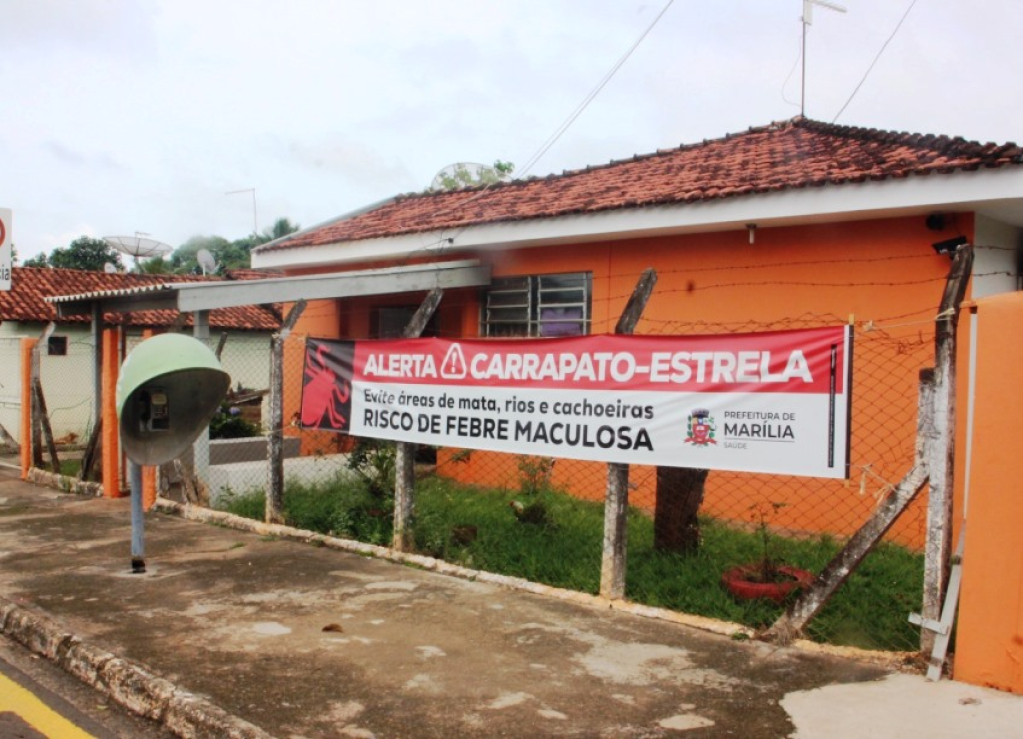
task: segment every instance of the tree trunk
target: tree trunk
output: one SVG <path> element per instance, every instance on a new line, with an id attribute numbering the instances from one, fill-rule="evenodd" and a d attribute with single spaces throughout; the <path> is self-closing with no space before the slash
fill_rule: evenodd
<path id="1" fill-rule="evenodd" d="M 705 483 L 708 473 L 708 469 L 657 467 L 654 530 L 654 546 L 656 550 L 683 553 L 694 553 L 700 546 L 700 533 L 697 515 L 703 500 Z"/>

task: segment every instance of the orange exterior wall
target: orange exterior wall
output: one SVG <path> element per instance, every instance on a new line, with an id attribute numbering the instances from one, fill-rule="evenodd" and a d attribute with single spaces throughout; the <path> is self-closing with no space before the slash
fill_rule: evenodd
<path id="1" fill-rule="evenodd" d="M 1023 435 L 1023 386 L 1019 369 L 1023 366 L 1023 293 L 1018 292 L 977 300 L 976 370 L 974 420 L 967 506 L 966 539 L 954 671 L 957 680 L 1023 694 L 1023 498 L 1019 489 L 1019 440 Z M 960 406 L 960 420 L 966 420 L 966 404 Z M 965 371 L 959 376 L 965 385 Z"/>
<path id="2" fill-rule="evenodd" d="M 592 272 L 592 333 L 611 332 L 643 269 L 655 267 L 659 279 L 636 332 L 652 334 L 711 333 L 727 330 L 760 330 L 843 323 L 853 318 L 859 330 L 870 321 L 895 345 L 904 342 L 908 350 L 898 363 L 880 369 L 854 360 L 853 465 L 850 482 L 712 472 L 708 480 L 703 512 L 728 518 L 741 517 L 755 502 L 784 502 L 773 524 L 789 530 L 851 535 L 866 521 L 886 483 L 896 484 L 910 467 L 916 423 L 918 371 L 933 364 L 933 324 L 950 265 L 948 257 L 935 254 L 930 244 L 957 235 L 973 236 L 973 216 L 960 214 L 945 232 L 928 230 L 923 216 L 790 227 L 758 228 L 752 245 L 746 230 L 461 254 L 491 263 L 494 277 L 584 271 Z M 336 314 L 318 323 L 298 324 L 310 336 L 370 337 L 373 306 L 416 303 L 412 296 L 336 301 Z M 464 482 L 497 487 L 517 487 L 518 474 L 515 456 L 475 451 L 467 460 L 448 464 L 451 454 L 441 450 L 438 460 L 441 472 Z M 441 306 L 441 336 L 456 337 L 478 336 L 479 306 L 475 291 L 451 291 Z M 602 464 L 559 460 L 554 469 L 554 482 L 582 498 L 602 500 L 607 469 Z M 889 538 L 915 548 L 924 546 L 924 494 L 894 526 Z M 639 507 L 653 507 L 655 474 L 653 468 L 632 467 L 630 501 Z M 288 374 L 287 418 L 297 409 L 301 383 Z M 877 332 L 856 343 L 855 357 L 864 356 Z"/>
<path id="3" fill-rule="evenodd" d="M 120 329 L 104 329 L 102 336 L 102 474 L 104 497 L 121 497 L 121 458 L 119 442 L 119 425 L 116 410 L 116 387 L 120 366 Z"/>
<path id="4" fill-rule="evenodd" d="M 852 535 L 874 510 L 876 493 L 887 482 L 897 484 L 911 463 L 919 368 L 933 365 L 933 324 L 950 264 L 948 257 L 936 255 L 930 245 L 951 234 L 928 230 L 921 217 L 757 230 L 752 246 L 746 231 L 640 239 L 502 253 L 493 263 L 495 276 L 593 270 L 592 333 L 611 332 L 643 269 L 654 266 L 659 279 L 636 333 L 714 333 L 720 326 L 756 322 L 748 330 L 761 330 L 764 323 L 779 322 L 780 329 L 788 319 L 830 317 L 833 324 L 854 318 L 858 327 L 871 320 L 894 340 L 924 346 L 907 364 L 867 376 L 854 361 L 853 466 L 850 481 L 798 480 L 788 477 L 711 472 L 702 510 L 707 514 L 735 519 L 759 501 L 784 502 L 773 524 L 788 530 Z M 498 487 L 516 487 L 517 474 L 514 458 L 474 451 L 468 461 L 442 468 L 460 481 L 492 484 Z M 553 478 L 586 499 L 602 498 L 603 465 L 558 460 Z M 890 531 L 890 538 L 912 548 L 922 548 L 925 537 L 923 522 L 924 494 Z M 632 466 L 630 502 L 645 508 L 654 506 L 654 469 Z M 901 438 L 899 460 L 858 453 L 880 432 Z M 961 215 L 954 227 L 964 233 L 972 232 L 972 218 Z M 855 401 L 875 397 L 869 414 Z M 815 488 L 812 496 L 793 491 L 808 484 Z"/>

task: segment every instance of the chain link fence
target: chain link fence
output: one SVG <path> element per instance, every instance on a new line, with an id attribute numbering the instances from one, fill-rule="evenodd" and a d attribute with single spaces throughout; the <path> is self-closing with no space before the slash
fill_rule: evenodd
<path id="1" fill-rule="evenodd" d="M 915 441 L 918 373 L 933 360 L 933 330 L 893 334 L 864 324 L 855 328 L 852 394 L 851 475 L 849 481 L 713 471 L 682 481 L 690 510 L 685 536 L 665 534 L 664 522 L 678 515 L 678 480 L 652 466 L 630 468 L 626 595 L 632 601 L 764 628 L 780 616 L 784 603 L 738 600 L 721 585 L 727 569 L 765 560 L 817 573 L 872 514 L 880 500 L 912 465 Z M 416 479 L 412 541 L 417 552 L 463 565 L 589 593 L 599 592 L 603 549 L 607 464 L 464 449 L 415 447 Z M 283 342 L 284 517 L 288 524 L 376 544 L 390 545 L 393 534 L 395 445 L 301 428 L 299 415 L 306 338 L 294 334 Z M 230 392 L 211 424 L 206 448 L 209 505 L 262 520 L 268 483 L 268 434 L 274 427 L 270 412 L 271 341 L 266 333 L 235 332 L 207 340 L 232 378 Z M 869 648 L 913 651 L 919 644 L 919 630 L 907 622 L 907 613 L 919 609 L 922 584 L 925 500 L 918 500 L 807 630 L 812 639 Z M 92 344 L 87 336 L 67 340 L 65 355 L 41 357 L 41 378 L 53 434 L 68 475 L 92 429 Z M 641 321 L 637 333 L 681 336 L 786 330 L 842 324 L 836 315 L 808 315 L 779 321 L 730 323 Z M 164 466 L 159 477 L 162 494 L 178 498 L 195 461 L 186 457 L 181 466 Z M 0 341 L 0 349 L 15 357 L 16 341 Z M 129 353 L 142 336 L 128 335 L 124 349 Z M 8 368 L 0 382 L 16 381 Z"/>
<path id="2" fill-rule="evenodd" d="M 0 463 L 16 466 L 19 464 L 18 453 L 20 447 L 21 407 L 21 358 L 20 353 L 21 339 L 17 337 L 0 337 Z"/>
<path id="3" fill-rule="evenodd" d="M 738 600 L 722 586 L 722 574 L 733 567 L 767 560 L 817 574 L 845 541 L 870 518 L 878 503 L 912 465 L 915 442 L 918 374 L 933 355 L 933 332 L 921 329 L 912 339 L 866 325 L 855 328 L 854 341 L 850 480 L 837 480 L 713 471 L 706 475 L 696 508 L 695 533 L 682 543 L 658 533 L 659 506 L 670 511 L 671 490 L 656 467 L 632 466 L 630 472 L 626 595 L 631 601 L 765 628 L 781 614 L 784 603 Z M 413 540 L 416 551 L 459 564 L 595 594 L 600 588 L 607 464 L 473 450 L 417 446 Z M 305 338 L 292 335 L 284 344 L 285 519 L 289 524 L 377 544 L 391 544 L 394 503 L 394 444 L 301 429 L 298 417 Z M 919 645 L 919 631 L 906 620 L 909 612 L 919 609 L 922 582 L 926 503 L 918 499 L 807 630 L 812 639 L 867 648 L 913 651 Z M 262 519 L 267 479 L 265 461 L 221 461 L 211 440 L 212 505 Z M 729 323 L 641 321 L 638 333 L 669 335 L 725 334 L 833 326 L 844 321 L 834 315 L 806 315 L 781 321 Z M 261 431 L 269 431 L 266 386 L 234 383 L 224 414 L 249 414 L 244 402 L 258 394 Z M 235 378 L 238 366 L 268 361 L 266 348 L 229 355 L 225 346 L 224 366 Z"/>
<path id="4" fill-rule="evenodd" d="M 738 600 L 722 586 L 722 575 L 733 567 L 767 562 L 818 573 L 838 551 L 842 543 L 868 520 L 880 500 L 911 467 L 914 452 L 918 373 L 933 357 L 933 340 L 921 334 L 915 339 L 895 338 L 883 330 L 861 327 L 855 331 L 850 480 L 838 480 L 715 471 L 700 474 L 682 470 L 683 485 L 697 484 L 686 502 L 671 485 L 671 471 L 643 466 L 630 467 L 626 596 L 632 601 L 765 628 L 780 615 L 784 604 L 765 600 Z M 596 593 L 600 584 L 607 464 L 466 450 L 443 449 L 437 452 L 436 479 L 421 482 L 427 494 L 416 493 L 419 515 L 416 541 L 429 554 L 558 586 Z M 919 609 L 922 584 L 926 500 L 917 500 L 807 631 L 815 639 L 873 649 L 914 650 L 919 645 L 919 630 L 907 622 L 908 612 Z M 728 324 L 641 321 L 639 333 L 673 335 L 740 333 L 832 326 L 843 322 L 835 316 L 807 316 L 783 321 Z M 665 535 L 662 526 L 671 526 L 672 510 L 689 505 L 697 514 L 686 536 Z M 443 516 L 451 531 L 437 531 L 431 519 Z M 471 542 L 459 532 L 471 528 Z"/>

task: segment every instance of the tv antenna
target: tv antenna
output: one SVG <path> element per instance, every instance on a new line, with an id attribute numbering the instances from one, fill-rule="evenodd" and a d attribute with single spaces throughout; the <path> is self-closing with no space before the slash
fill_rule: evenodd
<path id="1" fill-rule="evenodd" d="M 225 192 L 225 195 L 230 195 L 247 193 L 251 193 L 252 198 L 253 216 L 253 234 L 258 234 L 256 198 L 256 191 L 254 187 L 253 188 L 249 188 Z"/>
<path id="2" fill-rule="evenodd" d="M 197 252 L 196 257 L 197 261 L 201 268 L 204 276 L 215 271 L 217 267 L 216 260 L 210 251 L 206 249 L 201 249 Z"/>
<path id="3" fill-rule="evenodd" d="M 801 97 L 800 101 L 801 115 L 805 116 L 806 63 L 806 50 L 807 28 L 812 25 L 812 20 L 813 6 L 816 5 L 832 10 L 843 13 L 847 12 L 846 8 L 828 0 L 803 0 L 802 31 L 802 64 Z"/>
<path id="4" fill-rule="evenodd" d="M 458 162 L 446 166 L 437 172 L 430 185 L 430 190 L 460 189 L 464 187 L 507 181 L 511 176 L 502 173 L 492 166 L 474 162 Z"/>
<path id="5" fill-rule="evenodd" d="M 139 259 L 162 256 L 171 252 L 173 247 L 154 239 L 149 238 L 147 233 L 136 231 L 134 236 L 117 236 L 103 237 L 103 241 L 113 248 L 122 253 L 132 256 L 135 263 L 136 271 L 139 271 Z"/>

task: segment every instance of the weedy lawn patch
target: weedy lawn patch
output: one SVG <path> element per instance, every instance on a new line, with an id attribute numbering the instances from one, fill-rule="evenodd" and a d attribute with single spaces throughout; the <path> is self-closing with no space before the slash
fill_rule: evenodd
<path id="1" fill-rule="evenodd" d="M 436 476 L 416 482 L 415 546 L 420 553 L 469 567 L 587 593 L 599 592 L 604 516 L 603 504 L 581 500 L 545 486 L 516 490 L 467 487 Z M 762 533 L 745 531 L 713 518 L 701 518 L 702 543 L 696 554 L 682 555 L 654 550 L 653 519 L 634 508 L 629 513 L 627 597 L 636 602 L 761 628 L 773 624 L 784 608 L 769 601 L 737 601 L 720 585 L 722 571 L 755 559 L 763 548 Z M 872 649 L 915 650 L 920 634 L 906 617 L 921 606 L 923 556 L 886 542 L 871 554 L 808 628 L 807 635 L 817 641 Z M 340 477 L 330 484 L 310 485 L 289 484 L 284 491 L 284 516 L 288 525 L 378 545 L 389 545 L 392 537 L 393 500 L 358 477 Z M 772 544 L 779 560 L 818 573 L 839 550 L 841 543 L 826 535 L 794 539 L 773 534 Z M 265 515 L 262 489 L 229 496 L 223 507 L 238 515 L 259 520 Z"/>

